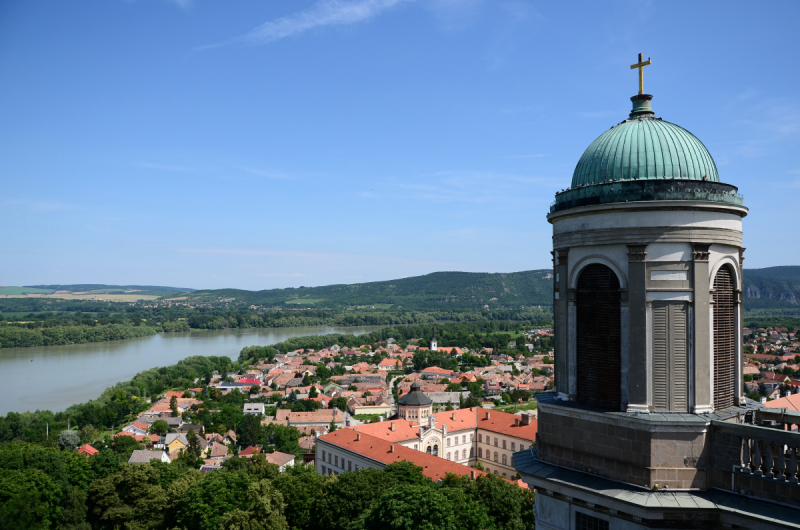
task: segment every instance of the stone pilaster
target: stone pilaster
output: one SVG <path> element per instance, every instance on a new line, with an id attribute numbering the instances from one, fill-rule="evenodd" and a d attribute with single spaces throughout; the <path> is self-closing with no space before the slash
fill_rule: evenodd
<path id="1" fill-rule="evenodd" d="M 560 397 L 565 398 L 570 395 L 569 374 L 570 369 L 568 361 L 568 346 L 569 324 L 567 302 L 568 274 L 568 247 L 554 250 L 554 297 L 553 308 L 555 332 L 554 348 L 556 379 L 555 385 Z"/>
<path id="2" fill-rule="evenodd" d="M 693 328 L 693 358 L 694 374 L 690 374 L 694 379 L 694 407 L 693 412 L 698 413 L 713 411 L 713 368 L 711 295 L 709 281 L 709 254 L 710 244 L 700 243 L 693 243 L 693 250 L 694 317 Z"/>
<path id="3" fill-rule="evenodd" d="M 627 411 L 633 412 L 637 411 L 644 412 L 648 411 L 648 387 L 649 381 L 648 374 L 647 343 L 648 339 L 646 313 L 646 243 L 637 245 L 628 245 L 628 334 L 628 402 Z"/>

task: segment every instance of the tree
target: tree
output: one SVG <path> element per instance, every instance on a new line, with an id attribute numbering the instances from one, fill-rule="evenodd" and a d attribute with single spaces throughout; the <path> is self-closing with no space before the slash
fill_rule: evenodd
<path id="1" fill-rule="evenodd" d="M 60 447 L 67 450 L 75 450 L 79 446 L 80 442 L 80 436 L 78 432 L 70 430 L 65 430 L 60 433 L 57 442 Z"/>
<path id="2" fill-rule="evenodd" d="M 302 380 L 302 384 L 303 386 L 307 386 L 311 385 L 311 380 L 308 375 L 309 374 L 305 374 Z"/>
<path id="3" fill-rule="evenodd" d="M 170 428 L 168 424 L 165 420 L 157 420 L 152 423 L 148 431 L 151 434 L 158 434 L 163 435 L 169 432 Z"/>
<path id="4" fill-rule="evenodd" d="M 324 486 L 330 479 L 324 475 L 317 474 L 314 466 L 300 463 L 288 468 L 273 480 L 273 485 L 282 493 L 286 506 L 285 514 L 288 524 L 293 528 L 309 528 L 312 516 L 311 511 L 314 503 L 322 494 Z"/>
<path id="5" fill-rule="evenodd" d="M 447 411 L 451 411 L 455 409 L 454 408 L 452 402 L 453 401 L 448 401 L 447 405 L 445 410 Z"/>
<path id="6" fill-rule="evenodd" d="M 99 432 L 94 426 L 90 424 L 86 424 L 81 428 L 79 432 L 81 441 L 81 444 L 92 443 L 98 438 Z"/>
<path id="7" fill-rule="evenodd" d="M 295 404 L 297 401 L 297 396 L 294 392 L 290 392 L 287 400 L 289 404 Z"/>
<path id="8" fill-rule="evenodd" d="M 257 416 L 250 414 L 245 414 L 239 424 L 238 424 L 236 432 L 238 437 L 238 443 L 244 447 L 250 446 L 258 444 L 261 432 L 260 420 Z"/>
<path id="9" fill-rule="evenodd" d="M 334 420 L 332 418 L 331 422 L 328 427 L 328 431 L 330 432 L 334 432 L 338 428 Z"/>
<path id="10" fill-rule="evenodd" d="M 247 501 L 246 510 L 237 509 L 225 514 L 222 519 L 220 526 L 220 530 L 280 530 L 289 529 L 284 513 L 286 505 L 280 492 L 272 486 L 271 482 L 267 480 L 260 480 L 249 485 L 247 492 Z"/>
<path id="11" fill-rule="evenodd" d="M 125 435 L 115 436 L 113 442 L 112 449 L 122 457 L 126 461 L 129 459 L 133 451 L 143 449 L 143 446 L 137 442 L 133 436 Z"/>
<path id="12" fill-rule="evenodd" d="M 318 397 L 319 394 L 317 388 L 314 386 L 312 386 L 309 391 L 309 395 L 308 393 L 309 398 L 314 398 Z"/>
<path id="13" fill-rule="evenodd" d="M 365 391 L 362 395 L 363 398 L 366 398 L 373 395 L 372 394 L 370 391 Z"/>
<path id="14" fill-rule="evenodd" d="M 198 438 L 193 429 L 189 429 L 187 436 L 188 445 L 185 451 L 189 456 L 195 459 L 199 459 L 202 453 L 202 449 L 199 442 Z"/>
<path id="15" fill-rule="evenodd" d="M 171 415 L 173 417 L 178 417 L 178 411 L 177 398 L 173 395 L 170 400 L 170 407 L 172 412 Z"/>
<path id="16" fill-rule="evenodd" d="M 0 475 L 0 528 L 46 528 L 55 527 L 59 522 L 59 500 L 60 489 L 42 470 L 29 468 L 22 470 L 4 470 Z"/>
<path id="17" fill-rule="evenodd" d="M 94 481 L 89 489 L 88 496 L 89 519 L 94 528 L 110 529 L 128 527 L 148 529 L 161 527 L 164 511 L 167 505 L 167 496 L 160 484 L 160 472 L 149 464 L 123 464 L 118 471 L 104 478 Z"/>
<path id="18" fill-rule="evenodd" d="M 260 393 L 261 389 L 260 385 L 254 385 L 250 387 L 250 394 L 256 394 Z"/>
<path id="19" fill-rule="evenodd" d="M 343 412 L 347 409 L 347 399 L 342 396 L 331 399 L 329 403 L 329 409 L 337 408 Z"/>

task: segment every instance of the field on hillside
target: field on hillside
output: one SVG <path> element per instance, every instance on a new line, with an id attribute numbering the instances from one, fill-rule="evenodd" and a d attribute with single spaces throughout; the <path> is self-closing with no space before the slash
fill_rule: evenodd
<path id="1" fill-rule="evenodd" d="M 29 294 L 50 294 L 56 291 L 52 289 L 43 289 L 27 287 L 5 286 L 0 288 L 0 296 L 23 296 Z"/>

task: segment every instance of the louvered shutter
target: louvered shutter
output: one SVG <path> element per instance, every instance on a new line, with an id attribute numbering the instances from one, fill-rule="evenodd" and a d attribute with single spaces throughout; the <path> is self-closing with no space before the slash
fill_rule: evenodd
<path id="1" fill-rule="evenodd" d="M 652 307 L 653 333 L 653 406 L 656 411 L 669 411 L 669 359 L 668 336 L 668 304 L 661 302 L 655 302 Z"/>
<path id="2" fill-rule="evenodd" d="M 724 266 L 719 269 L 714 281 L 713 333 L 714 359 L 714 406 L 717 410 L 734 406 L 735 354 L 735 303 L 734 278 L 728 266 Z"/>
<path id="3" fill-rule="evenodd" d="M 671 411 L 688 411 L 687 386 L 688 373 L 687 360 L 687 306 L 683 303 L 670 305 L 670 322 L 671 338 L 670 359 L 672 382 L 671 387 Z"/>
<path id="4" fill-rule="evenodd" d="M 577 402 L 609 410 L 620 410 L 621 398 L 621 348 L 620 285 L 617 276 L 609 267 L 599 264 L 592 264 L 582 270 L 578 280 L 576 305 L 577 387 Z"/>

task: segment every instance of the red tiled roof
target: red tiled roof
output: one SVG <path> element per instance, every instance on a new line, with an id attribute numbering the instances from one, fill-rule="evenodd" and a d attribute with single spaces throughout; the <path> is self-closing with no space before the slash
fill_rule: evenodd
<path id="1" fill-rule="evenodd" d="M 534 442 L 538 431 L 538 420 L 531 417 L 529 425 L 516 425 L 516 420 L 521 418 L 516 415 L 499 411 L 479 410 L 478 419 L 478 428 L 527 440 Z"/>
<path id="2" fill-rule="evenodd" d="M 82 446 L 76 451 L 79 453 L 86 454 L 87 456 L 91 456 L 99 452 L 99 450 L 95 449 L 95 448 L 88 444 L 86 444 Z"/>
<path id="3" fill-rule="evenodd" d="M 387 465 L 395 462 L 408 461 L 422 468 L 423 474 L 434 481 L 443 480 L 448 472 L 458 475 L 470 475 L 474 477 L 487 474 L 485 472 L 473 469 L 466 466 L 383 440 L 348 428 L 330 433 L 319 438 L 318 442 L 325 442 Z M 357 434 L 361 435 L 359 440 Z"/>
<path id="4" fill-rule="evenodd" d="M 785 408 L 791 410 L 800 411 L 800 394 L 792 394 L 790 396 L 773 400 L 774 401 L 768 401 L 764 406 L 771 408 Z"/>
<path id="5" fill-rule="evenodd" d="M 354 428 L 358 432 L 372 436 L 379 439 L 391 442 L 397 442 L 410 440 L 419 438 L 419 432 L 417 427 L 413 427 L 407 420 L 393 420 L 362 425 Z M 391 430 L 394 423 L 395 431 Z"/>

